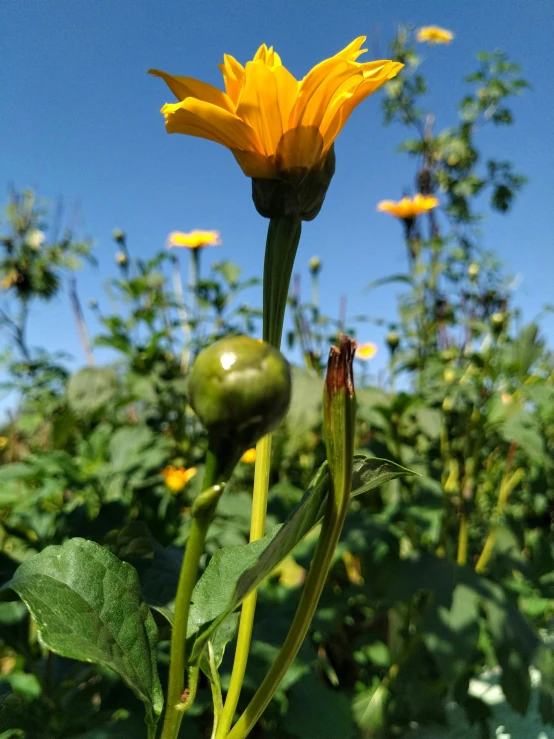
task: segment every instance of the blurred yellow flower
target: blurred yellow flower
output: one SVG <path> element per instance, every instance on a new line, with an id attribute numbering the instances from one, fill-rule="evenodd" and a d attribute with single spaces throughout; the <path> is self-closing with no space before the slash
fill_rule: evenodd
<path id="1" fill-rule="evenodd" d="M 333 143 L 355 107 L 387 81 L 396 76 L 404 65 L 398 62 L 385 60 L 357 63 L 357 58 L 367 50 L 361 49 L 366 37 L 359 37 L 336 55 L 317 64 L 300 82 L 285 68 L 274 49 L 263 44 L 245 67 L 230 55 L 224 55 L 224 63 L 219 65 L 223 74 L 226 92 L 193 78 L 174 76 L 153 68 L 150 73 L 163 79 L 179 102 L 162 106 L 167 132 L 186 134 L 211 140 L 223 145 L 231 151 L 246 175 L 253 178 L 276 178 L 292 170 L 309 170 L 323 163 Z"/>
<path id="2" fill-rule="evenodd" d="M 9 441 L 9 439 L 5 436 L 0 436 L 0 450 L 3 450 L 8 445 Z"/>
<path id="3" fill-rule="evenodd" d="M 166 486 L 171 492 L 176 493 L 181 491 L 197 472 L 197 468 L 191 468 L 187 469 L 183 467 L 177 467 L 170 465 L 164 468 L 161 472 L 163 478 Z"/>
<path id="4" fill-rule="evenodd" d="M 194 230 L 187 233 L 176 231 L 169 234 L 167 244 L 168 248 L 175 247 L 183 247 L 193 249 L 202 248 L 208 246 L 214 246 L 221 245 L 220 235 L 218 231 L 212 231 Z"/>
<path id="5" fill-rule="evenodd" d="M 372 359 L 376 355 L 378 350 L 377 345 L 371 342 L 367 342 L 362 344 L 357 347 L 355 356 L 359 359 L 365 361 Z"/>
<path id="6" fill-rule="evenodd" d="M 435 26 L 427 26 L 419 29 L 416 33 L 416 40 L 419 42 L 426 42 L 432 45 L 437 44 L 448 44 L 453 40 L 454 35 L 451 31 Z"/>
<path id="7" fill-rule="evenodd" d="M 425 196 L 417 193 L 413 198 L 406 196 L 397 202 L 395 201 L 385 200 L 378 203 L 377 210 L 381 212 L 386 212 L 400 219 L 412 219 L 421 214 L 429 211 L 438 206 L 439 202 L 437 198 L 433 196 Z"/>
<path id="8" fill-rule="evenodd" d="M 505 392 L 501 394 L 501 400 L 504 405 L 508 405 L 511 404 L 513 399 L 511 394 L 506 392 Z"/>
<path id="9" fill-rule="evenodd" d="M 3 290 L 7 290 L 17 283 L 19 278 L 19 274 L 16 270 L 11 270 L 2 278 L 0 282 L 0 286 Z"/>
<path id="10" fill-rule="evenodd" d="M 244 453 L 241 458 L 241 461 L 248 464 L 253 464 L 256 460 L 256 450 L 255 448 L 251 448 L 244 452 Z"/>

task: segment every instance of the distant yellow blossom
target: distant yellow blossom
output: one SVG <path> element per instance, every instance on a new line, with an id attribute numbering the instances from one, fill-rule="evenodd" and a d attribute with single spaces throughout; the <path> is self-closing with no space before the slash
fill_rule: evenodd
<path id="1" fill-rule="evenodd" d="M 251 448 L 244 452 L 242 456 L 241 461 L 245 463 L 250 464 L 254 463 L 256 460 L 256 450 L 255 448 Z"/>
<path id="2" fill-rule="evenodd" d="M 163 469 L 161 473 L 166 486 L 171 492 L 176 493 L 180 492 L 194 476 L 197 471 L 196 467 L 187 469 L 183 467 L 177 467 L 170 465 Z"/>
<path id="3" fill-rule="evenodd" d="M 419 29 L 416 33 L 416 40 L 419 42 L 426 42 L 432 45 L 437 44 L 448 44 L 453 40 L 454 35 L 451 31 L 435 26 L 427 26 Z"/>
<path id="4" fill-rule="evenodd" d="M 512 403 L 512 395 L 509 393 L 505 392 L 501 394 L 501 400 L 504 405 L 508 405 Z"/>
<path id="5" fill-rule="evenodd" d="M 371 359 L 377 354 L 378 348 L 374 343 L 370 342 L 366 342 L 366 343 L 359 345 L 356 351 L 356 357 L 361 360 L 366 361 Z"/>
<path id="6" fill-rule="evenodd" d="M 9 439 L 5 436 L 0 436 L 0 450 L 3 450 L 8 445 L 9 441 Z"/>
<path id="7" fill-rule="evenodd" d="M 385 200 L 378 203 L 377 210 L 381 212 L 386 212 L 400 219 L 412 219 L 421 214 L 429 211 L 438 206 L 439 202 L 437 198 L 433 196 L 425 196 L 417 193 L 413 198 L 407 196 L 398 201 Z"/>
<path id="8" fill-rule="evenodd" d="M 322 165 L 333 143 L 356 106 L 399 72 L 404 65 L 395 61 L 385 60 L 357 63 L 357 58 L 367 50 L 361 49 L 366 37 L 359 37 L 336 55 L 317 64 L 300 82 L 285 68 L 273 47 L 261 46 L 252 60 L 243 65 L 230 55 L 224 55 L 224 63 L 219 65 L 223 74 L 226 92 L 193 78 L 176 76 L 154 69 L 149 72 L 163 79 L 177 99 L 177 103 L 163 105 L 167 133 L 180 133 L 208 139 L 227 147 L 233 154 L 245 174 L 253 178 L 274 179 L 286 173 L 311 170 Z"/>
<path id="9" fill-rule="evenodd" d="M 17 283 L 19 279 L 19 275 L 17 271 L 11 270 L 2 278 L 0 282 L 0 286 L 3 290 L 7 290 Z"/>
<path id="10" fill-rule="evenodd" d="M 183 247 L 193 249 L 202 248 L 208 246 L 214 246 L 221 245 L 220 235 L 218 231 L 212 231 L 194 230 L 187 233 L 175 231 L 169 234 L 167 244 L 168 248 L 175 247 Z"/>

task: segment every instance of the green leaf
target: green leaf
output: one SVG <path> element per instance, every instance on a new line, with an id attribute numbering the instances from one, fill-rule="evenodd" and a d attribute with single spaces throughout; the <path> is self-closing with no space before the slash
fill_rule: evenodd
<path id="1" fill-rule="evenodd" d="M 380 278 L 375 280 L 364 287 L 364 292 L 368 292 L 378 287 L 388 284 L 399 282 L 411 284 L 412 280 L 409 275 L 401 274 L 396 274 Z"/>
<path id="2" fill-rule="evenodd" d="M 212 645 L 214 657 L 215 665 L 218 669 L 221 664 L 227 644 L 234 638 L 237 630 L 239 617 L 239 613 L 232 613 L 227 617 L 215 631 L 208 643 Z M 211 672 L 209 662 L 207 644 L 199 663 L 201 669 L 208 678 L 211 679 Z"/>
<path id="3" fill-rule="evenodd" d="M 61 546 L 50 546 L 20 565 L 12 579 L 0 591 L 5 596 L 8 589 L 15 591 L 26 604 L 37 624 L 41 641 L 49 649 L 65 657 L 104 665 L 117 672 L 145 705 L 148 725 L 154 725 L 163 708 L 163 697 L 157 673 L 156 660 L 157 628 L 148 606 L 141 601 L 138 575 L 134 569 L 94 542 L 76 538 L 66 542 Z"/>
<path id="4" fill-rule="evenodd" d="M 484 603 L 488 629 L 498 662 L 502 670 L 501 685 L 504 694 L 511 707 L 522 715 L 526 713 L 531 693 L 531 685 L 529 671 L 530 664 L 539 642 L 537 636 L 530 628 L 522 614 L 510 604 L 501 588 L 490 583 L 491 597 L 487 598 Z"/>
<path id="5" fill-rule="evenodd" d="M 536 661 L 536 665 L 541 674 L 541 679 L 539 689 L 539 709 L 541 717 L 544 723 L 554 725 L 554 650 L 550 647 L 543 645 L 539 650 Z"/>
<path id="6" fill-rule="evenodd" d="M 118 381 L 116 372 L 111 368 L 86 367 L 75 374 L 70 378 L 67 389 L 68 402 L 74 412 L 84 416 L 93 414 L 100 409 L 115 397 L 118 391 Z"/>
<path id="7" fill-rule="evenodd" d="M 301 739 L 350 739 L 355 735 L 355 727 L 350 716 L 350 708 L 348 698 L 343 694 L 328 688 L 313 675 L 308 675 L 292 687 L 290 692 L 288 709 L 284 722 L 287 732 Z"/>
<path id="8" fill-rule="evenodd" d="M 197 638 L 191 659 L 197 659 L 206 641 L 218 625 L 241 604 L 245 597 L 256 588 L 295 547 L 303 538 L 323 517 L 329 485 L 326 462 L 320 469 L 301 501 L 283 524 L 277 526 L 261 540 L 245 545 L 219 549 L 212 558 L 207 568 L 194 589 L 188 628 L 188 636 Z M 386 460 L 355 456 L 351 496 L 363 494 L 396 477 L 414 474 L 408 470 Z"/>
<path id="9" fill-rule="evenodd" d="M 367 731 L 372 738 L 382 735 L 385 726 L 387 702 L 390 696 L 390 692 L 384 681 L 377 685 L 377 689 L 369 689 L 358 694 L 354 699 L 352 703 L 352 710 L 354 718 L 357 724 L 362 730 Z"/>
<path id="10" fill-rule="evenodd" d="M 29 739 L 44 739 L 44 726 L 40 717 L 35 710 L 30 710 L 30 704 L 22 695 L 15 693 L 9 693 L 0 700 L 0 732 L 6 732 L 6 736 L 10 739 L 22 738 Z M 20 729 L 20 733 L 13 730 Z"/>

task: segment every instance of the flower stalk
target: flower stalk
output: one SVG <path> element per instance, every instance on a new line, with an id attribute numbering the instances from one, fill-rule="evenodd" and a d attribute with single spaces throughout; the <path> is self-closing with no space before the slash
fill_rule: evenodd
<path id="1" fill-rule="evenodd" d="M 352 366 L 356 344 L 342 334 L 340 338 L 340 349 L 332 348 L 329 360 L 324 393 L 324 423 L 330 482 L 330 487 L 327 505 L 318 542 L 298 608 L 285 641 L 266 677 L 250 703 L 229 734 L 227 739 L 244 739 L 250 732 L 271 700 L 283 678 L 294 660 L 307 634 L 327 578 L 333 555 L 341 533 L 348 508 L 352 481 L 352 466 L 354 449 L 355 399 Z"/>

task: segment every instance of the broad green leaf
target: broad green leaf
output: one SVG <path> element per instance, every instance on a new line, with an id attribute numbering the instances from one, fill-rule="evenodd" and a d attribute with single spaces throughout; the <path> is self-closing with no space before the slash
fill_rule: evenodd
<path id="1" fill-rule="evenodd" d="M 544 645 L 539 650 L 536 661 L 536 665 L 540 672 L 541 678 L 539 689 L 539 709 L 541 717 L 544 723 L 554 725 L 554 648 Z"/>
<path id="2" fill-rule="evenodd" d="M 372 738 L 381 736 L 385 728 L 386 710 L 388 701 L 390 696 L 390 691 L 384 681 L 377 685 L 377 689 L 370 689 L 360 693 L 353 699 L 352 706 L 352 710 L 354 718 L 358 726 L 363 730 L 369 733 Z"/>
<path id="3" fill-rule="evenodd" d="M 503 590 L 499 587 L 490 583 L 491 597 L 487 598 L 484 603 L 487 620 L 487 625 L 497 659 L 502 670 L 501 683 L 502 690 L 508 702 L 512 708 L 523 715 L 527 712 L 531 691 L 531 687 L 529 671 L 530 664 L 539 643 L 537 636 L 530 628 L 522 614 L 509 602 Z"/>
<path id="4" fill-rule="evenodd" d="M 256 588 L 295 547 L 312 528 L 323 518 L 329 486 L 327 465 L 323 464 L 299 504 L 291 513 L 285 522 L 277 526 L 261 540 L 245 545 L 222 548 L 216 552 L 194 590 L 188 628 L 188 636 L 197 638 L 193 653 L 193 659 L 197 659 L 202 648 L 209 636 L 220 623 L 241 604 L 245 597 Z M 414 474 L 408 470 L 386 460 L 355 456 L 351 496 L 360 495 L 396 477 Z"/>
<path id="5" fill-rule="evenodd" d="M 327 688 L 323 682 L 312 674 L 306 676 L 292 687 L 290 691 L 288 708 L 284 723 L 287 732 L 300 739 L 352 739 L 356 734 L 355 727 L 350 715 L 350 706 L 347 697 L 342 693 Z"/>
<path id="6" fill-rule="evenodd" d="M 79 371 L 70 378 L 67 388 L 67 396 L 70 407 L 77 414 L 82 416 L 93 414 L 100 409 L 115 397 L 118 391 L 118 381 L 116 371 L 112 368 L 85 367 Z"/>
<path id="7" fill-rule="evenodd" d="M 105 665 L 119 674 L 145 705 L 148 725 L 153 725 L 162 711 L 163 698 L 156 667 L 157 628 L 148 606 L 141 601 L 138 576 L 134 568 L 94 542 L 77 538 L 66 541 L 62 546 L 50 546 L 20 565 L 12 579 L 0 590 L 5 596 L 8 589 L 15 591 L 27 606 L 38 626 L 41 641 L 49 649 L 65 657 Z"/>

